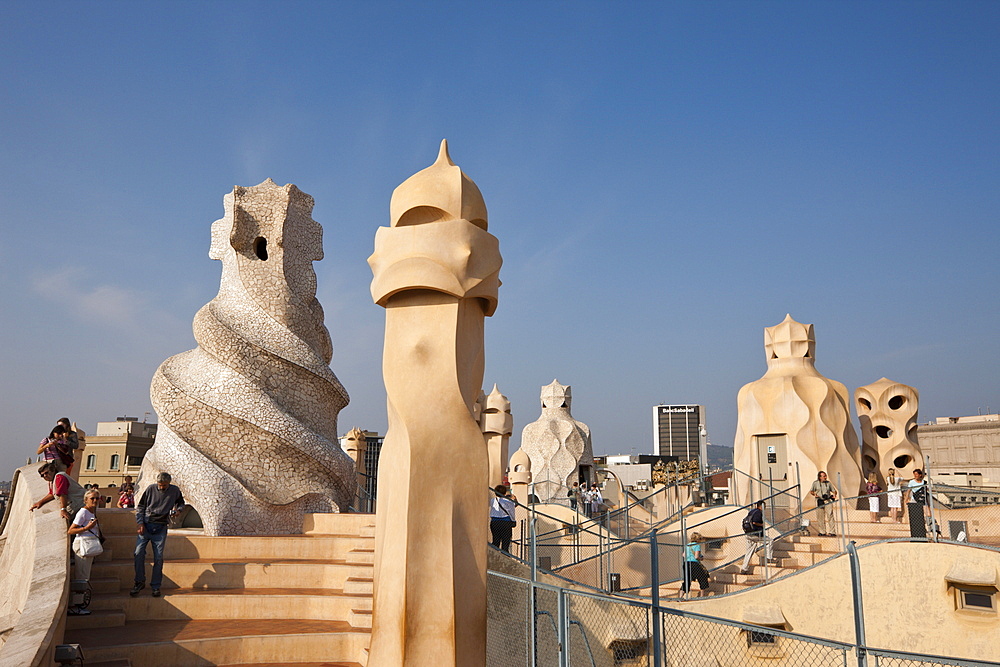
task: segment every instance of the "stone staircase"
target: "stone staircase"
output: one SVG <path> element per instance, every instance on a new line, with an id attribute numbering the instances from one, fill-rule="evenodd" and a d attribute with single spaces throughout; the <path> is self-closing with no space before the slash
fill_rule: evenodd
<path id="1" fill-rule="evenodd" d="M 766 574 L 760 555 L 754 559 L 750 574 L 740 574 L 740 562 L 717 569 L 713 563 L 721 563 L 724 559 L 722 554 L 709 549 L 706 553 L 706 566 L 712 570 L 711 591 L 713 595 L 737 592 L 786 576 L 821 562 L 841 552 L 843 545 L 841 537 L 819 537 L 813 535 L 790 535 L 776 542 L 773 547 L 774 562 L 769 565 Z M 878 540 L 904 538 L 910 536 L 908 523 L 891 523 L 883 516 L 880 523 L 870 523 L 868 511 L 850 510 L 843 525 L 838 524 L 838 529 L 843 529 L 847 541 L 856 540 L 859 544 Z M 661 597 L 680 597 L 680 584 L 675 582 L 661 587 Z M 729 550 L 730 560 L 734 552 Z"/>
<path id="2" fill-rule="evenodd" d="M 311 665 L 358 667 L 366 662 L 371 629 L 374 546 L 374 514 L 322 514 L 306 516 L 303 535 L 252 537 L 208 537 L 193 529 L 170 530 L 166 545 L 162 597 L 154 599 L 148 586 L 134 599 L 128 594 L 133 582 L 134 518 L 129 510 L 99 510 L 99 516 L 106 539 L 105 552 L 94 563 L 91 580 L 93 591 L 90 616 L 68 616 L 65 643 L 80 643 L 88 665 L 145 667 L 201 665 Z M 150 577 L 151 561 L 147 557 L 147 583 Z"/>

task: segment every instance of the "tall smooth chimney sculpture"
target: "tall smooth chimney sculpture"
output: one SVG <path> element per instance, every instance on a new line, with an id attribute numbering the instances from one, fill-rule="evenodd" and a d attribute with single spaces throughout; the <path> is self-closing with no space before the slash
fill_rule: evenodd
<path id="1" fill-rule="evenodd" d="M 390 206 L 391 227 L 378 229 L 369 263 L 374 275 L 371 290 L 375 302 L 387 309 L 382 373 L 387 391 L 388 427 L 379 462 L 373 625 L 369 667 L 454 667 L 486 664 L 486 576 L 488 459 L 482 431 L 473 414 L 484 372 L 484 319 L 496 310 L 501 260 L 497 239 L 487 232 L 487 210 L 479 188 L 452 161 L 443 141 L 436 163 L 407 179 L 393 193 Z"/>
<path id="2" fill-rule="evenodd" d="M 825 471 L 835 484 L 840 473 L 843 497 L 858 496 L 862 482 L 858 441 L 850 419 L 850 399 L 845 385 L 820 374 L 815 367 L 815 338 L 813 325 L 799 323 L 788 314 L 782 322 L 764 330 L 767 370 L 763 377 L 742 387 L 738 395 L 738 418 L 734 449 L 734 467 L 756 481 L 749 485 L 743 477 L 738 481 L 736 497 L 742 505 L 795 485 L 797 468 L 806 494 L 819 471 Z M 789 503 L 787 494 L 774 498 L 773 505 Z"/>
<path id="3" fill-rule="evenodd" d="M 503 483 L 508 463 L 509 439 L 512 433 L 513 423 L 510 401 L 499 390 L 495 383 L 490 395 L 481 395 L 482 410 L 479 420 L 486 443 L 489 462 L 489 472 L 488 485 L 492 488 Z"/>

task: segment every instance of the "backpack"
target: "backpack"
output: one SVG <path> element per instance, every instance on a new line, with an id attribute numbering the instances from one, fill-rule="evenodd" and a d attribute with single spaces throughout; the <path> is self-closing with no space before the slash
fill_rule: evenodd
<path id="1" fill-rule="evenodd" d="M 742 520 L 742 528 L 745 534 L 756 533 L 758 529 L 754 525 L 751 519 L 752 509 Z"/>

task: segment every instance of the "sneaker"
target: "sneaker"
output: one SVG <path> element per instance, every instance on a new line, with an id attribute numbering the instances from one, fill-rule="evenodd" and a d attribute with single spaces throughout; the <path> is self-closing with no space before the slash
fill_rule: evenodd
<path id="1" fill-rule="evenodd" d="M 130 591 L 129 595 L 133 597 L 137 596 L 141 590 L 145 588 L 145 582 L 136 582 Z"/>
<path id="2" fill-rule="evenodd" d="M 91 610 L 77 606 L 68 608 L 68 614 L 76 616 L 83 615 L 87 615 L 91 614 Z"/>
<path id="3" fill-rule="evenodd" d="M 159 597 L 161 596 L 161 592 L 159 588 L 153 588 L 152 591 L 152 597 Z"/>

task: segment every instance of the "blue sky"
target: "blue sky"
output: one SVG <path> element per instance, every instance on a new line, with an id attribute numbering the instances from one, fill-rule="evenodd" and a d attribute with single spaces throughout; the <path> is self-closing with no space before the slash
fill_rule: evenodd
<path id="1" fill-rule="evenodd" d="M 726 3 L 131 3 L 7 2 L 0 6 L 0 420 L 0 477 L 7 478 L 59 416 L 70 416 L 91 432 L 97 422 L 150 411 L 148 381 L 164 358 L 194 347 L 191 318 L 217 291 L 221 265 L 208 258 L 210 222 L 222 216 L 222 198 L 235 184 L 294 183 L 317 200 L 313 217 L 324 226 L 325 259 L 315 266 L 336 354 L 331 365 L 353 398 L 338 424 L 384 431 L 386 422 L 381 370 L 383 310 L 371 303 L 367 259 L 394 186 L 433 161 L 440 138 L 448 137 L 453 157 L 483 191 L 504 258 L 499 309 L 487 325 L 486 390 L 496 381 L 513 402 L 516 448 L 522 427 L 539 416 L 539 388 L 555 378 L 574 387 L 573 415 L 591 426 L 597 454 L 651 450 L 651 406 L 660 402 L 706 404 L 712 443 L 733 444 L 737 390 L 765 372 L 761 330 L 791 315 L 816 326 L 818 369 L 852 389 L 886 376 L 919 389 L 922 419 L 1000 410 L 997 243 L 1000 163 L 1000 5 L 993 3 Z"/>

